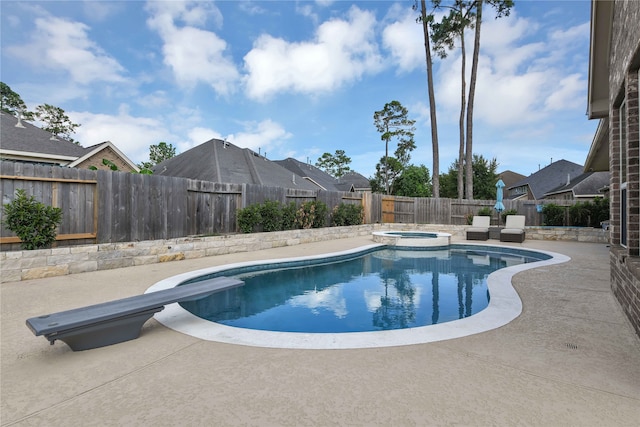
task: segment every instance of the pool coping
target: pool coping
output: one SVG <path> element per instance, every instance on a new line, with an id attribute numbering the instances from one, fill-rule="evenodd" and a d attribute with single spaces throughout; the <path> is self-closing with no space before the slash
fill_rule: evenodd
<path id="1" fill-rule="evenodd" d="M 154 318 L 168 328 L 203 340 L 257 347 L 295 349 L 353 349 L 387 347 L 421 344 L 459 338 L 492 330 L 508 324 L 522 313 L 522 302 L 512 283 L 512 277 L 521 271 L 567 262 L 572 258 L 565 255 L 553 252 L 527 248 L 522 250 L 547 254 L 550 259 L 502 268 L 490 274 L 487 279 L 487 284 L 491 297 L 487 308 L 474 315 L 466 318 L 434 325 L 403 329 L 367 332 L 327 333 L 310 333 L 263 331 L 228 326 L 202 319 L 185 310 L 177 303 L 167 305 L 164 310 L 155 314 Z M 196 270 L 170 277 L 156 283 L 147 289 L 145 293 L 167 289 L 194 278 L 234 268 L 297 261 L 323 259 L 332 256 L 343 256 L 387 246 L 383 244 L 371 244 L 344 251 L 302 257 L 249 261 Z M 464 243 L 463 246 L 474 246 L 504 249 L 504 246 L 475 243 Z"/>

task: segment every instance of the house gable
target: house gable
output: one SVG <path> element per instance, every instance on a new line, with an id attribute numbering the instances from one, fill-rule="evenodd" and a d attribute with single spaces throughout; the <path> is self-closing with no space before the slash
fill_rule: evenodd
<path id="1" fill-rule="evenodd" d="M 103 164 L 103 159 L 106 159 L 116 165 L 119 171 L 126 172 L 133 172 L 137 173 L 141 170 L 123 154 L 114 144 L 109 141 L 90 147 L 86 147 L 86 153 L 82 156 L 72 162 L 68 165 L 69 167 L 86 168 L 94 167 L 97 169 L 110 170 L 109 166 Z"/>

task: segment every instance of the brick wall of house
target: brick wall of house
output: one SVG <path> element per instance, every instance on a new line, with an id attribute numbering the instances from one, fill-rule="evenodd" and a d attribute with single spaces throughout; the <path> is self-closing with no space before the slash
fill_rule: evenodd
<path id="1" fill-rule="evenodd" d="M 612 290 L 614 295 L 620 304 L 628 319 L 638 335 L 640 335 L 640 260 L 625 256 L 625 250 L 616 249 L 611 249 L 610 256 Z"/>
<path id="2" fill-rule="evenodd" d="M 104 158 L 112 162 L 117 166 L 119 171 L 126 172 L 133 172 L 133 170 L 128 163 L 123 160 L 114 150 L 109 147 L 107 147 L 95 155 L 81 163 L 75 167 L 86 169 L 94 165 L 97 169 L 104 170 L 110 170 L 109 166 L 104 165 L 102 161 Z"/>
<path id="3" fill-rule="evenodd" d="M 610 132 L 609 136 L 611 184 L 610 188 L 611 226 L 611 247 L 610 258 L 612 290 L 638 335 L 640 335 L 640 137 L 639 80 L 638 76 L 640 65 L 640 1 L 615 1 L 612 32 L 609 85 L 610 89 Z M 621 174 L 621 135 L 626 135 L 627 144 L 626 155 L 626 179 Z M 621 219 L 627 217 L 627 245 L 622 247 L 620 236 Z M 627 208 L 624 212 L 621 208 L 621 182 L 627 182 Z M 625 102 L 625 127 L 621 130 L 621 104 Z"/>
<path id="4" fill-rule="evenodd" d="M 638 43 L 640 39 L 640 9 L 640 2 L 636 1 L 620 0 L 615 0 L 613 15 L 612 32 L 611 36 L 612 40 L 611 53 L 609 86 L 610 100 L 615 98 L 619 93 L 620 89 L 624 84 L 625 78 L 634 57 L 635 56 L 637 61 Z"/>

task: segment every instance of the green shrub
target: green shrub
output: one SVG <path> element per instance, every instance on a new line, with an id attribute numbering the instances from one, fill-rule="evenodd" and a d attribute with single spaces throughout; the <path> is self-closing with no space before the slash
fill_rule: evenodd
<path id="1" fill-rule="evenodd" d="M 282 230 L 290 230 L 299 228 L 297 225 L 296 220 L 297 206 L 295 202 L 289 202 L 288 204 L 282 207 Z"/>
<path id="2" fill-rule="evenodd" d="M 237 214 L 237 218 L 238 226 L 241 232 L 246 233 L 250 233 L 254 231 L 261 222 L 260 205 L 255 204 L 238 210 Z"/>
<path id="3" fill-rule="evenodd" d="M 268 232 L 277 231 L 282 230 L 282 222 L 283 214 L 281 206 L 278 201 L 271 201 L 267 200 L 267 201 L 260 205 L 259 209 L 261 220 L 262 227 L 263 231 Z"/>
<path id="4" fill-rule="evenodd" d="M 47 206 L 40 202 L 36 201 L 33 196 L 27 197 L 24 189 L 20 189 L 16 191 L 16 198 L 11 202 L 4 205 L 4 217 L 3 222 L 9 230 L 13 231 L 21 240 L 21 247 L 26 250 L 45 248 L 49 247 L 56 240 L 56 229 L 62 221 L 62 210 L 59 208 Z"/>
<path id="5" fill-rule="evenodd" d="M 569 208 L 569 216 L 572 225 L 587 227 L 601 227 L 601 222 L 609 219 L 609 200 L 607 199 L 598 197 L 594 199 L 593 203 L 589 201 L 583 202 L 578 202 Z"/>
<path id="6" fill-rule="evenodd" d="M 473 216 L 475 215 L 471 212 L 470 212 L 466 214 L 465 215 L 465 223 L 468 225 L 472 225 L 473 221 Z"/>
<path id="7" fill-rule="evenodd" d="M 315 217 L 311 227 L 315 228 L 321 228 L 325 226 L 328 212 L 328 206 L 323 202 L 319 201 L 310 202 L 315 206 Z"/>
<path id="8" fill-rule="evenodd" d="M 492 212 L 491 208 L 487 207 L 484 207 L 480 208 L 477 214 L 479 216 L 492 216 Z"/>
<path id="9" fill-rule="evenodd" d="M 558 205 L 551 203 L 543 205 L 542 210 L 544 217 L 543 225 L 548 226 L 564 226 L 565 209 Z"/>
<path id="10" fill-rule="evenodd" d="M 334 207 L 331 217 L 331 222 L 332 226 L 343 226 L 358 225 L 362 224 L 364 211 L 362 205 L 358 204 L 348 204 L 342 203 Z"/>
<path id="11" fill-rule="evenodd" d="M 601 227 L 601 223 L 610 219 L 610 211 L 609 198 L 604 198 L 598 197 L 594 199 L 591 212 L 591 227 Z"/>
<path id="12" fill-rule="evenodd" d="M 589 226 L 591 210 L 590 207 L 590 202 L 578 202 L 568 208 L 570 221 L 572 225 L 577 226 L 585 227 Z"/>
<path id="13" fill-rule="evenodd" d="M 509 215 L 517 215 L 518 213 L 519 212 L 515 209 L 510 209 L 502 212 L 501 215 L 502 223 L 505 224 L 506 222 L 506 217 Z"/>
<path id="14" fill-rule="evenodd" d="M 296 222 L 300 228 L 306 229 L 313 228 L 320 228 L 324 226 L 326 220 L 327 208 L 326 204 L 320 201 L 309 201 L 303 203 L 298 209 L 296 213 Z"/>

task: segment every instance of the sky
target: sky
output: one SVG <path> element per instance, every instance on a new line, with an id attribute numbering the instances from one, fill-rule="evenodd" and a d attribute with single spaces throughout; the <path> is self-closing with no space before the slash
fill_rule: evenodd
<path id="1" fill-rule="evenodd" d="M 395 99 L 408 109 L 408 118 L 415 120 L 415 148 L 410 163 L 433 169 L 432 148 L 423 33 L 411 0 L 379 1 L 12 1 L 0 1 L 1 80 L 21 96 L 30 110 L 45 103 L 62 108 L 73 122 L 81 125 L 72 137 L 86 147 L 110 140 L 136 164 L 148 160 L 150 146 L 163 141 L 175 146 L 178 154 L 216 137 L 278 160 L 290 157 L 314 164 L 323 153 L 344 150 L 354 170 L 370 178 L 386 147 L 374 125 L 373 114 Z M 498 171 L 510 170 L 528 176 L 560 158 L 583 165 L 598 123 L 586 117 L 590 16 L 590 0 L 516 1 L 509 17 L 497 19 L 490 6 L 484 8 L 473 126 L 473 152 L 498 161 Z M 443 59 L 433 56 L 440 173 L 446 172 L 458 156 L 462 51 L 457 46 Z M 467 72 L 469 76 L 474 33 L 466 33 Z"/>

